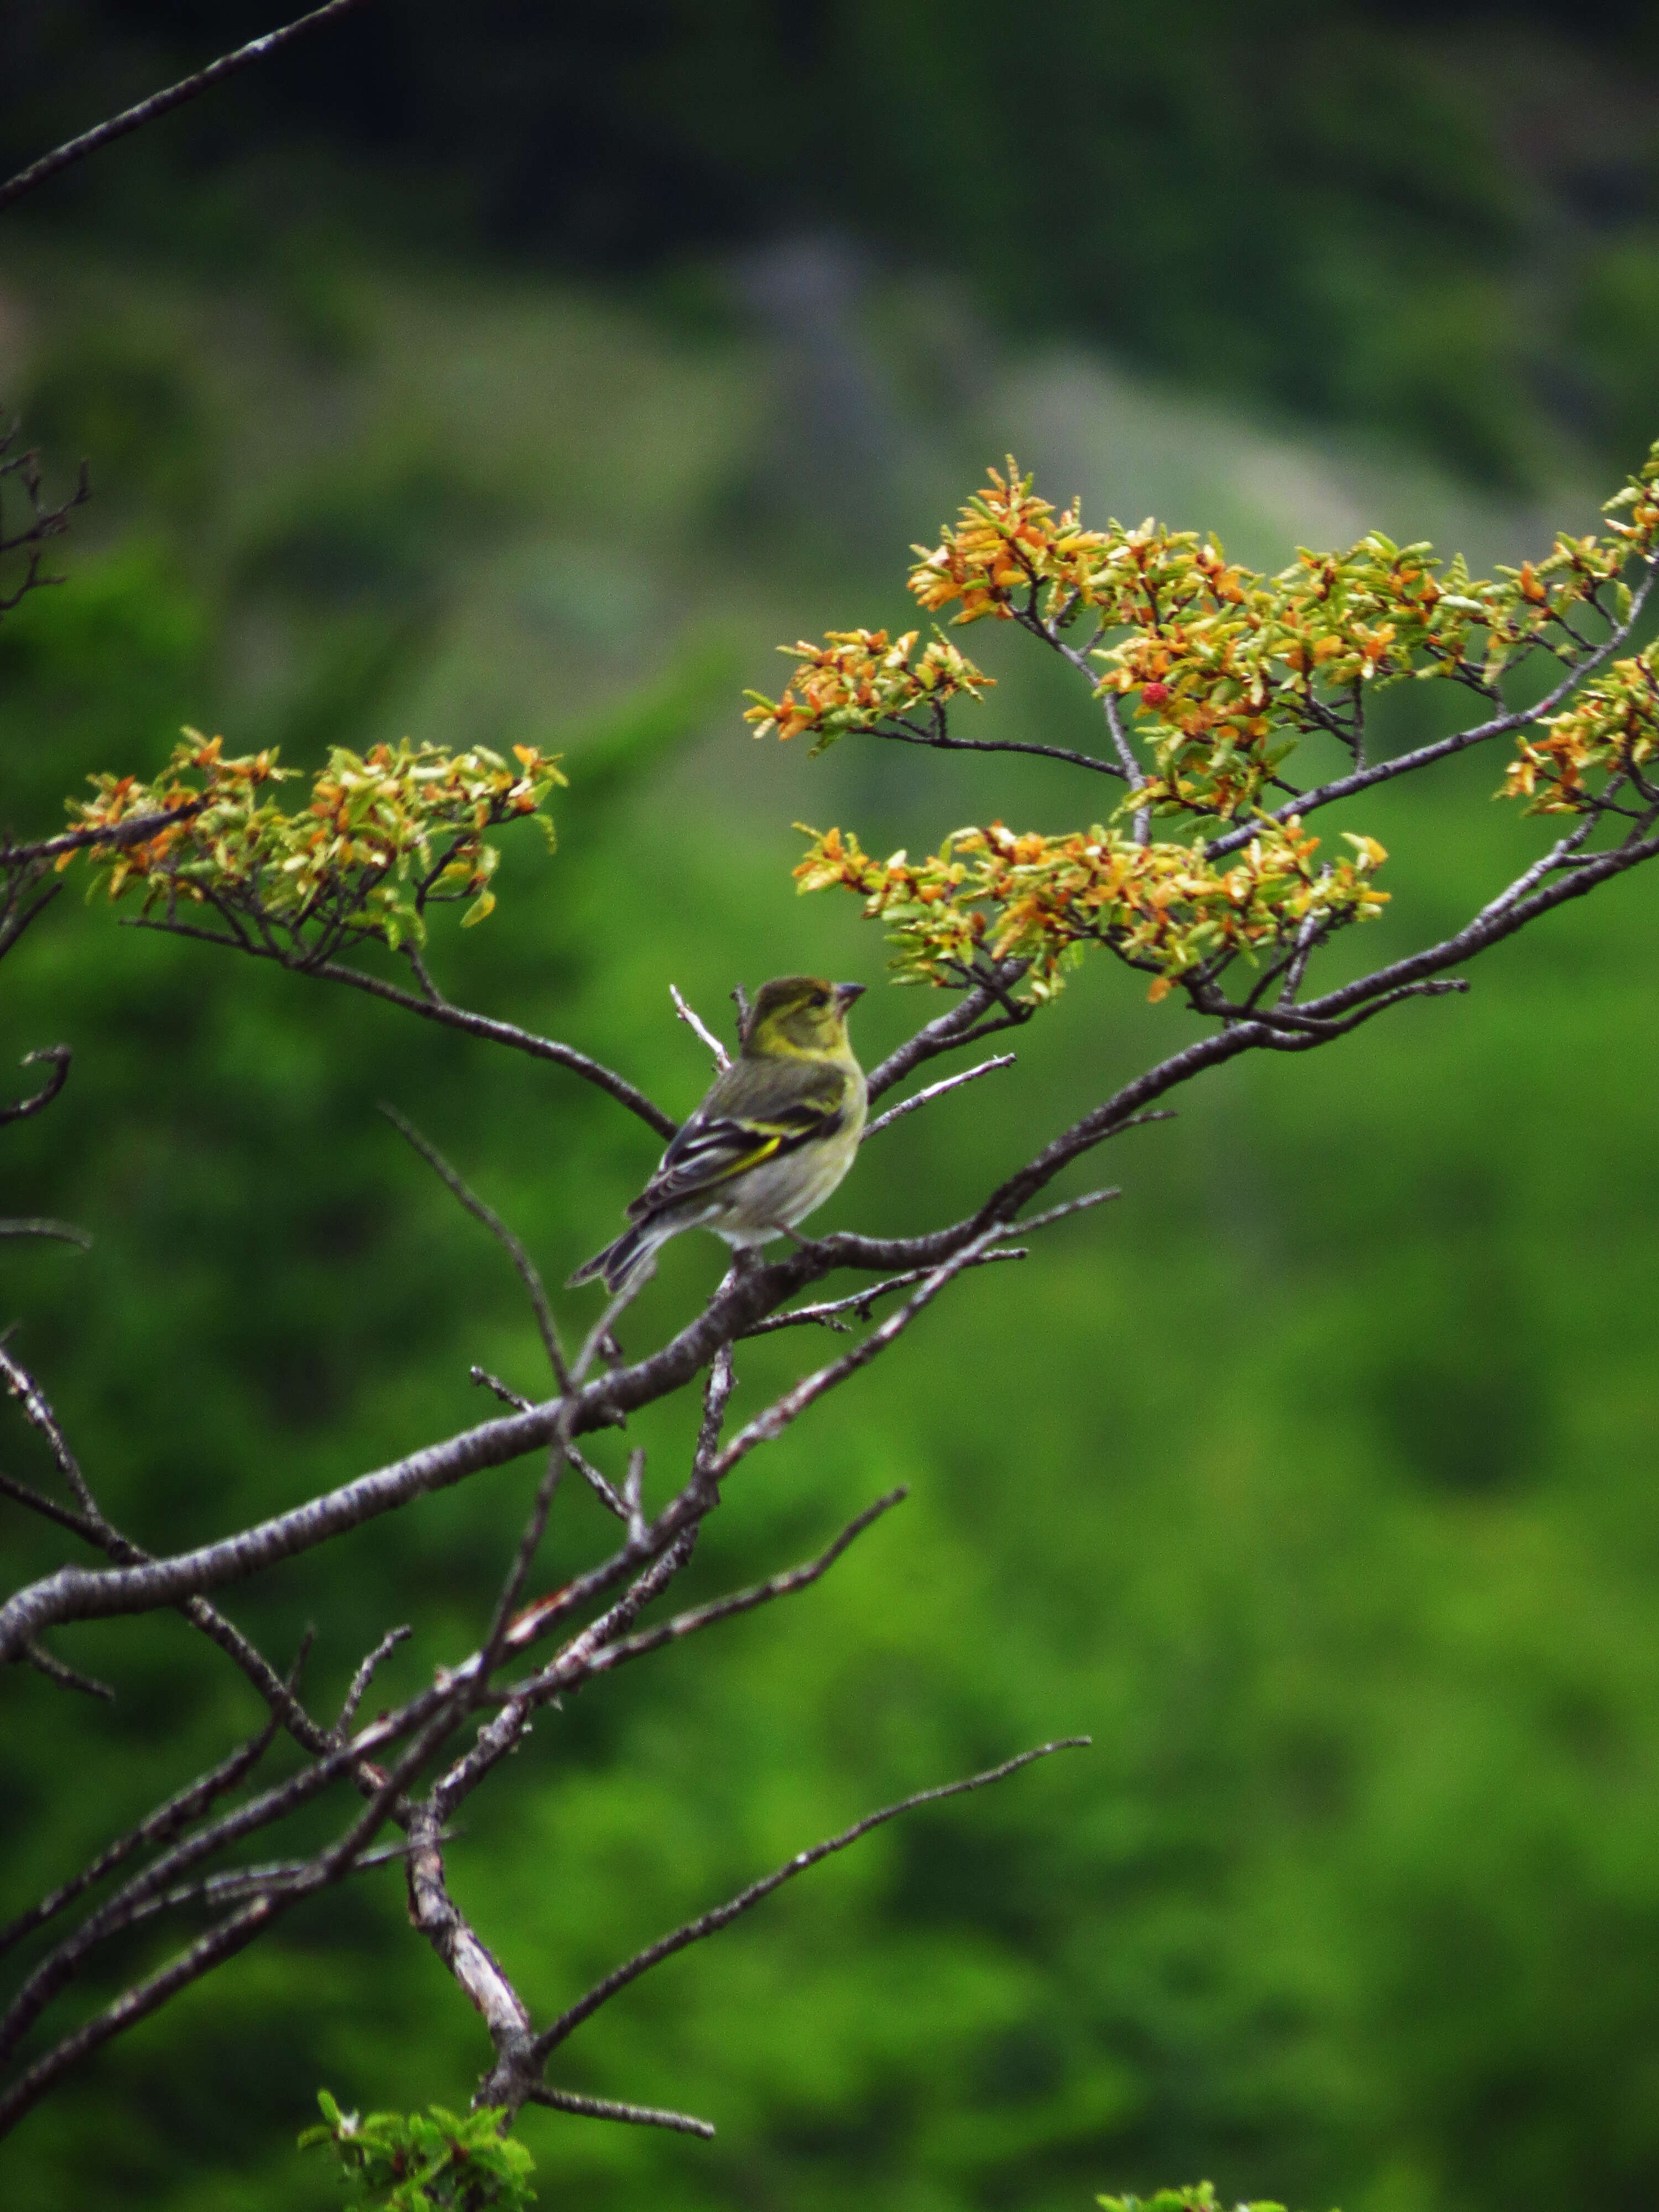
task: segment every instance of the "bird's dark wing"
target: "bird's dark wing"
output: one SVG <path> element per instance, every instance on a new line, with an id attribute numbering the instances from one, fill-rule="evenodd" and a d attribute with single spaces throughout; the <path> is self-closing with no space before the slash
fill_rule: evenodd
<path id="1" fill-rule="evenodd" d="M 800 1095 L 787 1104 L 761 1115 L 727 1109 L 722 1093 L 741 1091 L 726 1078 L 738 1074 L 739 1063 L 715 1085 L 704 1103 L 678 1132 L 646 1188 L 627 1208 L 629 1218 L 637 1221 L 680 1201 L 713 1189 L 764 1162 L 834 1135 L 844 1121 L 847 1083 L 840 1069 L 811 1070 Z"/>

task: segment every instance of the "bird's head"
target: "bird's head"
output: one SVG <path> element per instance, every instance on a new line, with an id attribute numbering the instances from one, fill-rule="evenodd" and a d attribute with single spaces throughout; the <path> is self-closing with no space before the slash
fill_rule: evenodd
<path id="1" fill-rule="evenodd" d="M 841 1054 L 848 1049 L 845 1024 L 848 1011 L 866 987 L 854 982 L 835 983 L 808 976 L 788 976 L 769 981 L 757 993 L 744 1033 L 744 1049 L 746 1054 L 793 1054 L 807 1055 Z"/>

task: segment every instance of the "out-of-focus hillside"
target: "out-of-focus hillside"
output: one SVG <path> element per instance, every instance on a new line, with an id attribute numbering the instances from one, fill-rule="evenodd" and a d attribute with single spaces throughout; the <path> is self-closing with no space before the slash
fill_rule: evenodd
<path id="1" fill-rule="evenodd" d="M 1646 885 L 1630 884 L 1483 965 L 1468 1002 L 1411 1007 L 1319 1059 L 1231 1071 L 1109 1163 L 1125 1195 L 939 1307 L 864 1389 L 744 1473 L 698 1568 L 708 1588 L 800 1553 L 896 1479 L 914 1497 L 812 1595 L 661 1660 L 553 1717 L 454 1848 L 457 1893 L 541 2004 L 867 1805 L 1061 1730 L 1092 1731 L 1093 1754 L 876 1839 L 629 1995 L 569 2046 L 572 2085 L 710 2113 L 713 2147 L 531 2114 L 544 2193 L 611 2207 L 1078 2207 L 1097 2188 L 1209 2171 L 1227 2191 L 1398 2212 L 1646 2200 L 1659 2173 L 1659 2013 L 1648 1967 L 1659 1917 L 1653 1383 L 1647 1342 L 1656 1042 Z M 62 466 L 87 449 L 100 494 L 53 592 L 0 629 L 3 817 L 39 827 L 91 769 L 154 767 L 182 720 L 302 762 L 386 735 L 566 746 L 560 854 L 510 853 L 497 916 L 434 954 L 456 995 L 596 1050 L 683 1111 L 707 1069 L 666 1002 L 671 981 L 715 1018 L 732 982 L 797 966 L 878 979 L 884 949 L 852 902 L 793 897 L 796 817 L 919 843 L 987 811 L 1055 828 L 1085 803 L 1045 763 L 939 761 L 849 744 L 817 764 L 743 732 L 738 691 L 772 678 L 778 639 L 904 616 L 903 555 L 1009 447 L 1090 507 L 1213 527 L 1257 562 L 1373 523 L 1505 558 L 1548 532 L 1382 448 L 1323 444 L 1182 399 L 1079 350 L 1006 349 L 949 289 L 880 276 L 822 243 L 749 255 L 704 306 L 322 247 L 242 281 L 76 250 L 34 232 L 0 258 L 0 380 Z M 119 1516 L 157 1547 L 227 1527 L 476 1418 L 470 1361 L 533 1387 L 537 1342 L 498 1257 L 374 1115 L 381 1097 L 409 1111 L 535 1247 L 551 1280 L 605 1237 L 652 1155 L 636 1128 L 561 1076 L 64 901 L 8 966 L 0 1048 L 70 1038 L 76 1075 L 54 1112 L 8 1133 L 9 1187 L 96 1234 L 92 1255 L 3 1247 L 9 1317 Z M 362 2107 L 463 2100 L 481 2060 L 477 2022 L 406 1930 L 392 1873 L 324 1905 L 122 2045 L 0 2154 L 10 2205 L 321 2206 L 332 2185 L 286 2148 L 320 2081 Z M 250 1724 L 238 1697 L 163 1620 L 76 1638 L 76 1661 L 123 1682 L 118 1728 L 32 1676 L 14 1686 L 0 1781 L 9 1887 L 33 1892 Z M 1183 1029 L 1103 964 L 1019 1038 L 1019 1066 L 881 1139 L 824 1220 L 920 1226 Z M 410 1613 L 441 1624 L 387 1669 L 388 1694 L 459 1650 L 509 1538 L 528 1469 L 450 1492 L 238 1599 L 279 1650 L 316 1614 L 319 1705 L 380 1630 Z M 1428 933 L 1539 836 L 1487 798 L 1502 763 L 1486 755 L 1354 815 L 1394 853 L 1384 943 Z M 987 726 L 1085 727 L 1092 709 L 992 637 Z M 684 1239 L 634 1324 L 663 1328 L 714 1279 L 716 1248 Z M 871 1058 L 930 1008 L 913 994 L 872 993 L 858 1019 Z M 742 1405 L 793 1369 L 787 1336 L 744 1357 Z M 57 1779 L 74 1728 L 106 1780 L 66 1801 Z M 593 1534 L 578 1498 L 551 1545 L 550 1580 Z M 8 1517 L 18 1571 L 56 1563 L 56 1543 Z M 664 1412 L 629 1436 L 666 1455 L 680 1425 Z"/>
<path id="2" fill-rule="evenodd" d="M 1645 450 L 1659 307 L 1659 49 L 1651 8 L 1627 0 L 1571 12 L 1535 1 L 1188 0 L 1176 23 L 1129 0 L 1097 0 L 1018 23 L 986 0 L 637 0 L 584 10 L 526 9 L 516 0 L 400 0 L 359 10 L 125 149 L 118 169 L 85 167 L 36 204 L 45 218 L 231 266 L 303 260 L 302 238 L 367 225 L 386 240 L 685 292 L 706 258 L 830 232 L 912 271 L 948 270 L 1007 337 L 1080 339 L 1193 388 L 1309 418 L 1378 430 L 1468 480 L 1534 490 L 1587 459 L 1622 467 Z M 0 16 L 0 149 L 13 165 L 271 23 L 259 0 L 16 0 Z"/>

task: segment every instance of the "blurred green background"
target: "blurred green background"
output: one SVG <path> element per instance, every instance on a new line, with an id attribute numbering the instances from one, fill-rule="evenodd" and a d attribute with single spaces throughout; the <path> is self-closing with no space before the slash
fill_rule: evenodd
<path id="1" fill-rule="evenodd" d="M 1015 23 L 979 1 L 536 9 L 403 0 L 102 156 L 0 226 L 0 388 L 64 482 L 84 452 L 97 489 L 47 592 L 0 626 L 0 821 L 40 833 L 93 769 L 155 769 L 183 720 L 302 763 L 385 737 L 563 748 L 559 854 L 510 848 L 497 917 L 434 951 L 453 995 L 594 1050 L 684 1112 L 708 1076 L 668 983 L 720 1024 L 732 985 L 797 966 L 879 981 L 884 949 L 853 902 L 793 897 L 794 820 L 851 825 L 878 852 L 991 813 L 1054 830 L 1097 802 L 1045 763 L 756 746 L 737 714 L 781 639 L 905 617 L 904 556 L 1007 449 L 1090 511 L 1212 528 L 1258 565 L 1376 526 L 1507 560 L 1589 519 L 1659 428 L 1659 52 L 1650 11 L 1328 6 L 1075 7 Z M 746 1467 L 695 1569 L 706 1593 L 803 1554 L 895 1480 L 914 1494 L 812 1594 L 645 1663 L 573 1703 L 468 1810 L 453 1884 L 543 2016 L 638 1944 L 878 1802 L 1073 1729 L 1097 1747 L 872 1839 L 629 1992 L 568 2046 L 571 2085 L 708 2114 L 713 2146 L 532 2112 L 523 2122 L 550 2203 L 1044 2212 L 1179 2177 L 1357 2212 L 1648 2207 L 1659 2187 L 1659 1558 L 1650 1316 L 1658 1042 L 1649 884 L 1620 884 L 1477 965 L 1468 1000 L 1411 1006 L 1327 1054 L 1228 1069 L 1099 1164 L 1124 1197 L 957 1288 L 866 1381 Z M 605 1238 L 655 1153 L 647 1133 L 580 1085 L 325 988 L 131 929 L 70 891 L 5 966 L 0 1064 L 65 1037 L 76 1063 L 52 1112 L 6 1132 L 3 1207 L 83 1223 L 93 1252 L 3 1244 L 4 1310 L 116 1517 L 156 1548 L 218 1533 L 483 1416 L 469 1362 L 540 1388 L 537 1341 L 504 1263 L 374 1112 L 388 1098 L 415 1119 L 562 1276 Z M 359 2106 L 464 2101 L 486 2056 L 476 2019 L 404 1921 L 392 1872 L 325 1901 L 112 2050 L 0 2148 L 7 2205 L 311 2208 L 337 2191 L 290 2148 L 319 2082 Z M 120 1686 L 113 1715 L 27 1676 L 8 1684 L 0 1798 L 7 1893 L 22 1903 L 255 1724 L 251 1694 L 171 1616 L 64 1636 L 65 1655 Z M 946 1218 L 1070 1115 L 1190 1032 L 1103 962 L 1017 1041 L 1019 1066 L 879 1139 L 823 1219 L 899 1231 Z M 282 1656 L 315 1620 L 319 1708 L 385 1626 L 416 1619 L 386 1695 L 469 1647 L 536 1473 L 530 1464 L 448 1492 L 234 1595 L 228 1608 Z M 0 23 L 9 166 L 270 19 L 251 7 L 17 0 Z M 1383 838 L 1395 900 L 1368 952 L 1437 935 L 1539 847 L 1483 755 L 1334 821 Z M 985 725 L 1090 738 L 1094 709 L 1007 637 L 969 640 L 1003 680 Z M 667 1332 L 716 1279 L 719 1249 L 685 1239 L 639 1308 L 635 1334 Z M 823 1350 L 789 1334 L 744 1354 L 740 1410 Z M 857 1018 L 871 1060 L 936 1004 L 878 991 Z M 50 1570 L 64 1547 L 3 1508 L 13 1577 Z M 550 1583 L 604 1534 L 571 1498 L 550 1543 Z M 665 1484 L 685 1433 L 675 1407 L 635 1424 Z M 1384 707 L 1395 744 L 1447 710 L 1419 690 Z M 3 1464 L 40 1479 L 40 1454 L 13 1419 Z"/>

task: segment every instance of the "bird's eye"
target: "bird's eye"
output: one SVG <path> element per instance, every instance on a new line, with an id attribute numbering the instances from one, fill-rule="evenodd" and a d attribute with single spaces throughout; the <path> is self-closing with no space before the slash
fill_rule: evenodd
<path id="1" fill-rule="evenodd" d="M 822 1009 L 829 1005 L 829 994 L 822 990 L 813 994 L 809 1002 L 813 1009 Z"/>

